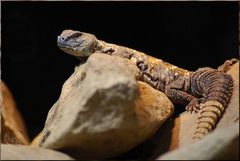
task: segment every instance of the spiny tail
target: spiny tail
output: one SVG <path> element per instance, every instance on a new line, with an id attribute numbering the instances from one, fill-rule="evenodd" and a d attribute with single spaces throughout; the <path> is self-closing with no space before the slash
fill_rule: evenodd
<path id="1" fill-rule="evenodd" d="M 205 135 L 215 128 L 219 120 L 222 116 L 229 102 L 232 95 L 233 89 L 233 80 L 231 76 L 225 73 L 214 71 L 209 71 L 207 72 L 205 71 L 202 76 L 207 85 L 206 88 L 206 94 L 204 94 L 203 103 L 200 104 L 200 109 L 198 113 L 198 120 L 196 130 L 193 136 L 193 140 L 195 141 L 200 139 Z"/>

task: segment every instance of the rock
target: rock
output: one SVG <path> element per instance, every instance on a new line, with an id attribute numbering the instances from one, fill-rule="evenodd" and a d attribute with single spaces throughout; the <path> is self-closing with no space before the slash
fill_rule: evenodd
<path id="1" fill-rule="evenodd" d="M 192 137 L 194 133 L 196 126 L 197 118 L 197 114 L 192 114 L 185 112 L 175 119 L 175 125 L 179 125 L 173 128 L 173 134 L 172 141 L 171 149 L 173 149 L 193 143 L 192 142 Z M 239 62 L 231 66 L 230 70 L 227 73 L 231 75 L 234 80 L 234 88 L 232 97 L 229 104 L 224 113 L 222 117 L 219 121 L 216 127 L 216 129 L 221 128 L 223 128 L 231 126 L 234 122 L 239 121 Z M 174 137 L 174 135 L 178 136 L 180 137 Z"/>
<path id="2" fill-rule="evenodd" d="M 2 144 L 1 147 L 1 160 L 73 160 L 73 158 L 72 158 L 67 155 L 60 152 L 55 151 L 38 147 L 32 147 L 24 145 L 6 145 Z"/>
<path id="3" fill-rule="evenodd" d="M 231 66 L 230 70 L 227 73 L 231 75 L 234 80 L 234 88 L 232 97 L 229 104 L 224 113 L 222 118 L 219 121 L 217 125 L 215 130 L 213 130 L 213 134 L 207 139 L 201 143 L 197 143 L 197 145 L 192 145 L 192 138 L 196 126 L 197 118 L 197 114 L 190 114 L 185 112 L 180 115 L 174 120 L 173 127 L 171 131 L 171 134 L 167 134 L 161 133 L 159 139 L 154 141 L 157 143 L 167 140 L 170 142 L 161 147 L 157 150 L 162 152 L 164 147 L 165 152 L 175 149 L 180 150 L 175 152 L 170 156 L 167 155 L 159 159 L 172 159 L 173 156 L 176 159 L 190 159 L 194 160 L 194 157 L 200 159 L 204 159 L 208 158 L 209 159 L 217 157 L 225 157 L 221 155 L 224 155 L 227 160 L 238 155 L 239 159 L 239 153 L 237 149 L 239 146 L 239 142 L 234 142 L 239 139 L 239 131 L 234 124 L 239 124 L 239 62 Z M 163 127 L 162 131 L 166 131 L 168 127 L 172 126 L 170 122 L 167 122 Z M 198 146 L 197 152 L 189 149 L 195 149 L 193 148 Z M 215 147 L 217 143 L 221 147 Z M 218 141 L 224 143 L 226 144 L 219 144 Z M 227 129 L 232 126 L 236 128 Z M 179 153 L 183 153 L 183 154 L 178 157 Z M 203 147 L 203 143 L 207 144 Z M 211 147 L 214 149 L 210 151 Z M 206 154 L 202 155 L 204 151 Z M 234 156 L 230 157 L 232 153 Z M 206 149 L 210 150 L 207 152 L 206 151 Z M 224 136 L 218 136 L 222 134 Z M 188 149 L 188 152 L 184 151 Z M 224 149 L 224 153 L 221 151 Z M 184 148 L 183 150 L 180 148 Z"/>
<path id="4" fill-rule="evenodd" d="M 229 104 L 224 113 L 223 116 L 219 122 L 217 126 L 217 128 L 221 128 L 231 126 L 233 123 L 238 122 L 239 122 L 239 62 L 231 66 L 230 70 L 227 73 L 231 75 L 234 81 L 234 85 L 233 94 Z"/>
<path id="5" fill-rule="evenodd" d="M 9 89 L 3 81 L 0 82 L 2 96 L 1 113 L 1 143 L 16 144 L 29 144 L 29 140 L 27 132 L 24 121 L 19 111 L 16 106 L 13 96 Z"/>
<path id="6" fill-rule="evenodd" d="M 239 123 L 233 123 L 230 127 L 220 128 L 217 129 L 207 135 L 196 143 L 188 145 L 178 149 L 165 154 L 158 158 L 160 160 L 213 160 L 239 160 Z"/>
<path id="7" fill-rule="evenodd" d="M 163 93 L 154 89 L 147 84 L 139 81 L 139 72 L 138 68 L 130 63 L 127 59 L 101 54 L 92 54 L 86 63 L 79 66 L 68 80 L 64 83 L 59 100 L 54 105 L 49 112 L 43 131 L 33 143 L 32 145 L 38 145 L 47 148 L 58 149 L 78 159 L 103 159 L 121 154 L 136 146 L 144 141 L 154 134 L 154 133 L 173 112 L 173 105 Z"/>
<path id="8" fill-rule="evenodd" d="M 39 144 L 44 134 L 42 130 L 32 141 L 30 145 L 30 146 L 37 147 Z"/>
<path id="9" fill-rule="evenodd" d="M 162 160 L 173 159 L 177 160 L 182 159 L 189 159 L 194 160 L 192 156 L 196 155 L 195 159 L 218 158 L 224 158 L 229 159 L 233 158 L 238 159 L 239 155 L 238 148 L 239 150 L 239 132 L 237 127 L 233 124 L 239 124 L 239 62 L 231 66 L 228 72 L 234 79 L 234 89 L 233 94 L 231 100 L 222 117 L 217 125 L 215 130 L 213 130 L 213 135 L 206 141 L 203 142 L 207 144 L 203 148 L 200 144 L 198 148 L 194 148 L 196 143 L 193 143 L 192 137 L 196 128 L 197 116 L 196 112 L 191 114 L 186 112 L 181 113 L 180 115 L 175 113 L 170 119 L 168 119 L 151 138 L 135 148 L 123 155 L 116 159 L 123 160 L 153 160 L 164 159 Z M 180 156 L 181 148 L 189 147 L 184 153 Z M 217 147 L 211 151 L 208 149 L 214 148 L 215 144 L 223 147 Z M 185 108 L 177 105 L 176 104 L 175 108 Z M 217 141 L 225 143 L 226 144 L 219 144 Z M 165 156 L 166 151 L 169 155 Z M 173 154 L 170 152 L 176 150 Z M 233 128 L 227 129 L 232 126 Z M 219 128 L 220 132 L 217 132 Z M 232 140 L 236 140 L 233 143 Z M 224 152 L 220 151 L 224 149 Z M 171 153 L 174 156 L 170 156 Z M 192 144 L 194 145 L 191 149 Z M 215 139 L 213 138 L 217 135 Z M 229 131 L 229 136 L 227 136 L 228 134 Z M 163 158 L 160 156 L 164 156 Z M 224 136 L 217 136 L 222 135 Z"/>

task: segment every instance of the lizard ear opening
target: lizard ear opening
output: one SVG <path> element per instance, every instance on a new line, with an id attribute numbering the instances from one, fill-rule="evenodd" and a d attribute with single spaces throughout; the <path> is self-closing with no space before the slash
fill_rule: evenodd
<path id="1" fill-rule="evenodd" d="M 79 37 L 83 35 L 83 33 L 77 31 L 73 32 L 70 36 L 69 34 L 68 38 L 74 38 Z"/>

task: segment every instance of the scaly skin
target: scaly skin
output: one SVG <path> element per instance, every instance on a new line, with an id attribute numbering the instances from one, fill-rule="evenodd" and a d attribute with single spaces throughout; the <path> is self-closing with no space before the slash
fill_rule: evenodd
<path id="1" fill-rule="evenodd" d="M 230 75 L 224 73 L 230 66 L 238 60 L 236 59 L 232 59 L 225 62 L 219 69 L 205 68 L 199 68 L 197 71 L 193 72 L 183 69 L 143 53 L 129 48 L 105 42 L 97 39 L 94 35 L 82 32 L 70 30 L 64 30 L 60 36 L 58 36 L 58 45 L 60 49 L 69 54 L 78 57 L 78 58 L 87 57 L 94 53 L 103 53 L 115 56 L 126 58 L 133 62 L 141 70 L 141 80 L 149 84 L 156 89 L 165 93 L 171 101 L 178 104 L 182 104 L 186 106 L 186 110 L 191 112 L 200 110 L 199 113 L 197 128 L 193 137 L 195 139 L 200 139 L 215 127 L 218 121 L 221 117 L 230 100 L 233 89 L 233 81 Z"/>

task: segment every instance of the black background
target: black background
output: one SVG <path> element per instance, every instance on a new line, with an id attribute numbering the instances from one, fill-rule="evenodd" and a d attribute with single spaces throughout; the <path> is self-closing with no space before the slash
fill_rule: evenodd
<path id="1" fill-rule="evenodd" d="M 71 74 L 79 61 L 75 58 L 62 52 L 56 45 L 57 36 L 65 29 L 74 29 L 94 34 L 100 39 L 108 42 L 126 46 L 142 51 L 148 54 L 162 59 L 178 66 L 191 70 L 195 70 L 199 67 L 206 66 L 216 67 L 220 65 L 227 59 L 234 57 L 238 58 L 238 2 L 1 2 L 2 18 L 2 47 L 1 70 L 2 78 L 12 91 L 18 106 L 26 122 L 31 137 L 34 137 L 43 127 L 48 111 L 58 98 L 61 91 L 61 87 L 64 82 Z"/>

